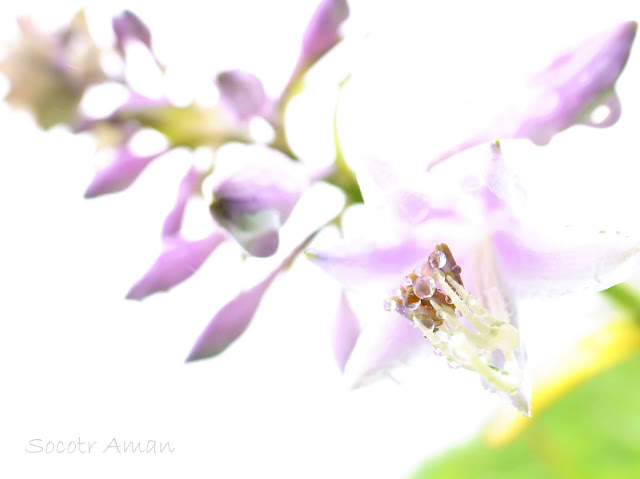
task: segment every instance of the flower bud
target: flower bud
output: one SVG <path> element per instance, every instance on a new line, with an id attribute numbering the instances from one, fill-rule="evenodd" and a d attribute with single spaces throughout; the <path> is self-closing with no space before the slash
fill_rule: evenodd
<path id="1" fill-rule="evenodd" d="M 234 144 L 222 148 L 212 177 L 213 185 L 213 198 L 209 209 L 218 223 L 227 229 L 236 240 L 252 255 L 260 257 L 270 256 L 277 250 L 279 239 L 278 231 L 288 218 L 308 182 L 303 167 L 277 151 L 263 146 Z"/>

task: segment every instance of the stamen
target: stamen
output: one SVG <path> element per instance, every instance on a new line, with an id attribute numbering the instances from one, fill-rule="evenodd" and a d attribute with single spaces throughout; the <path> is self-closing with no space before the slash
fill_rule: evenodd
<path id="1" fill-rule="evenodd" d="M 436 271 L 435 277 L 439 284 L 445 292 L 452 300 L 457 309 L 461 312 L 462 315 L 476 331 L 482 335 L 488 334 L 489 328 L 481 320 L 477 319 L 467 305 L 449 285 L 447 282 L 448 278 L 440 271 Z M 468 293 L 460 286 L 461 291 L 468 297 Z"/>
<path id="2" fill-rule="evenodd" d="M 383 305 L 386 311 L 395 311 L 410 321 L 412 326 L 420 329 L 423 334 L 432 344 L 436 355 L 444 355 L 452 368 L 462 367 L 479 373 L 490 387 L 511 394 L 518 391 L 522 377 L 515 352 L 520 343 L 519 331 L 508 321 L 499 321 L 464 288 L 461 276 L 462 269 L 457 265 L 447 244 L 437 244 L 426 262 L 419 263 L 411 273 L 404 277 L 396 295 L 386 300 Z"/>

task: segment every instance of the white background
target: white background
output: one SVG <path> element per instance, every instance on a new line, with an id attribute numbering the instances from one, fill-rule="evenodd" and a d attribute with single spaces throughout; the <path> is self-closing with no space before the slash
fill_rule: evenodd
<path id="1" fill-rule="evenodd" d="M 183 361 L 197 336 L 218 308 L 235 291 L 233 262 L 225 261 L 222 247 L 197 275 L 168 294 L 154 295 L 141 303 L 124 301 L 127 289 L 146 270 L 160 250 L 159 234 L 162 220 L 174 200 L 176 180 L 189 163 L 186 155 L 159 160 L 125 193 L 89 201 L 81 198 L 93 172 L 93 143 L 86 138 L 76 138 L 61 128 L 43 134 L 27 115 L 0 106 L 0 235 L 0 371 L 0 470 L 3 477 L 27 478 L 53 474 L 68 477 L 355 477 L 384 478 L 403 477 L 427 456 L 472 435 L 500 401 L 483 391 L 477 378 L 431 360 L 424 369 L 410 369 L 400 387 L 390 380 L 358 391 L 345 390 L 331 353 L 330 330 L 338 287 L 302 258 L 288 276 L 278 279 L 248 331 L 219 358 L 186 365 Z M 298 51 L 298 41 L 314 5 L 312 1 L 179 2 L 173 5 L 137 2 L 126 4 L 150 24 L 161 60 L 192 77 L 205 78 L 221 68 L 242 67 L 256 72 L 273 92 L 283 80 Z M 554 306 L 552 319 L 544 306 L 532 304 L 522 313 L 546 324 L 539 328 L 530 322 L 532 352 L 546 350 L 547 360 L 579 334 L 575 323 L 555 321 L 586 306 L 567 299 Z M 19 8 L 0 7 L 3 37 L 11 36 L 12 17 L 17 11 L 31 13 L 40 25 L 52 26 L 69 18 L 77 4 L 24 2 Z M 175 453 L 141 456 L 101 453 L 113 437 L 120 441 L 169 441 Z M 97 441 L 93 454 L 26 454 L 27 443 L 33 438 L 56 441 Z M 606 28 L 619 17 L 568 8 L 560 14 L 569 28 L 578 23 L 581 31 Z M 119 11 L 117 6 L 90 11 L 96 35 L 106 41 L 109 15 Z M 498 8 L 484 12 L 488 16 L 504 14 L 504 21 L 523 21 Z M 440 13 L 433 7 L 420 13 L 433 16 Z"/>

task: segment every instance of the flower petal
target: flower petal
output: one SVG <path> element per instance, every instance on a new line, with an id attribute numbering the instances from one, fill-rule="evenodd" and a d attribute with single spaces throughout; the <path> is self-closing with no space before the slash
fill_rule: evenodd
<path id="1" fill-rule="evenodd" d="M 138 177 L 147 166 L 154 160 L 166 152 L 164 151 L 148 156 L 138 156 L 134 154 L 126 146 L 118 148 L 114 152 L 115 158 L 109 166 L 97 172 L 88 188 L 85 192 L 85 198 L 91 198 L 102 195 L 122 191 L 129 187 Z"/>
<path id="2" fill-rule="evenodd" d="M 640 267 L 640 243 L 638 239 L 620 232 L 594 231 L 587 231 L 573 227 L 557 228 L 554 235 L 550 226 L 545 229 L 521 227 L 506 228 L 494 233 L 493 238 L 500 267 L 506 281 L 513 286 L 514 293 L 523 296 L 561 294 L 583 291 L 595 291 L 602 290 L 626 280 Z"/>
<path id="3" fill-rule="evenodd" d="M 213 200 L 211 204 L 211 212 L 218 223 L 225 227 L 250 254 L 261 257 L 269 256 L 275 252 L 278 246 L 278 231 L 287 220 L 303 191 L 308 185 L 308 179 L 303 168 L 278 151 L 259 145 L 250 146 L 237 144 L 226 146 L 220 150 L 212 178 Z"/>
<path id="4" fill-rule="evenodd" d="M 333 334 L 333 347 L 335 356 L 341 371 L 344 371 L 345 365 L 354 347 L 360 333 L 360 324 L 348 301 L 344 291 L 341 296 L 335 320 Z"/>
<path id="5" fill-rule="evenodd" d="M 180 230 L 182 223 L 186 205 L 190 197 L 197 193 L 202 184 L 202 175 L 197 169 L 192 167 L 183 178 L 179 186 L 177 199 L 172 209 L 165 219 L 162 231 L 162 237 L 168 237 L 177 234 Z"/>
<path id="6" fill-rule="evenodd" d="M 323 0 L 318 7 L 309 23 L 305 32 L 298 64 L 304 68 L 314 63 L 340 40 L 339 27 L 349 17 L 349 9 L 346 0 Z"/>
<path id="7" fill-rule="evenodd" d="M 126 43 L 132 40 L 138 41 L 145 45 L 151 51 L 151 33 L 148 27 L 143 23 L 141 19 L 127 9 L 112 19 L 112 27 L 116 37 L 117 46 L 120 52 L 124 52 Z"/>
<path id="8" fill-rule="evenodd" d="M 477 297 L 477 302 L 490 311 L 491 315 L 499 321 L 508 322 L 519 331 L 519 327 L 514 300 L 497 262 L 495 246 L 488 237 L 485 241 L 479 241 L 471 257 L 470 267 L 465 270 L 468 290 Z M 521 382 L 517 391 L 510 394 L 491 386 L 484 377 L 482 381 L 485 389 L 495 392 L 526 416 L 531 416 L 531 377 L 527 362 L 526 350 L 520 334 L 520 343 L 514 350 L 515 361 L 522 374 Z M 493 366 L 503 369 L 504 365 L 504 355 L 500 356 L 494 352 L 494 361 Z"/>
<path id="9" fill-rule="evenodd" d="M 140 300 L 156 292 L 168 290 L 190 277 L 204 262 L 221 242 L 227 237 L 223 230 L 216 230 L 209 237 L 196 241 L 189 241 L 179 238 L 173 238 L 169 243 L 169 248 L 161 254 L 150 269 L 130 290 L 127 295 L 127 299 L 135 299 Z"/>
<path id="10" fill-rule="evenodd" d="M 244 332 L 254 315 L 265 292 L 281 269 L 277 268 L 265 278 L 250 288 L 243 291 L 223 307 L 213 318 L 202 333 L 185 361 L 192 361 L 217 355 Z"/>
<path id="11" fill-rule="evenodd" d="M 264 294 L 273 280 L 293 260 L 315 235 L 318 230 L 337 215 L 344 205 L 344 197 L 334 188 L 321 184 L 317 184 L 306 191 L 293 214 L 292 222 L 286 227 L 296 226 L 295 231 L 290 231 L 288 235 L 283 234 L 282 246 L 275 257 L 264 260 L 253 260 L 264 262 L 276 261 L 276 266 L 266 275 L 247 289 L 241 292 L 216 314 L 202 333 L 188 356 L 187 361 L 207 358 L 218 354 L 243 333 L 252 319 Z M 325 200 L 324 207 L 318 211 L 317 204 L 320 199 Z"/>
<path id="12" fill-rule="evenodd" d="M 529 138 L 536 144 L 543 145 L 549 142 L 552 136 L 576 123 L 583 122 L 589 113 L 599 106 L 605 104 L 617 111 L 611 110 L 611 119 L 619 117 L 619 104 L 613 90 L 614 85 L 626 64 L 637 28 L 636 22 L 625 22 L 588 40 L 577 48 L 555 59 L 549 67 L 532 78 L 529 87 L 536 93 L 525 109 L 511 113 L 497 130 L 498 137 Z M 594 126 L 605 126 L 616 122 L 611 120 Z M 505 134 L 500 134 L 500 129 L 504 130 Z M 510 125 L 516 125 L 512 131 Z M 594 121 L 586 124 L 594 125 Z"/>
<path id="13" fill-rule="evenodd" d="M 473 146 L 499 138 L 527 138 L 538 145 L 546 145 L 554 135 L 578 123 L 596 127 L 607 127 L 613 125 L 620 117 L 620 102 L 613 88 L 626 64 L 637 29 L 637 22 L 626 22 L 585 41 L 574 49 L 558 57 L 544 70 L 532 76 L 508 110 L 499 116 L 497 121 L 490 127 L 438 156 L 429 166 L 429 169 L 441 161 Z"/>
<path id="14" fill-rule="evenodd" d="M 216 83 L 220 92 L 220 101 L 224 106 L 238 122 L 244 122 L 255 116 L 265 113 L 264 109 L 267 101 L 267 97 L 262 84 L 256 76 L 248 72 L 240 70 L 232 70 L 220 73 L 217 77 Z"/>
<path id="15" fill-rule="evenodd" d="M 419 227 L 412 225 L 407 226 L 400 223 L 378 211 L 374 211 L 371 224 L 363 223 L 359 225 L 359 234 L 326 244 L 314 246 L 306 251 L 307 257 L 349 289 L 368 289 L 379 288 L 382 294 L 388 294 L 405 274 L 412 271 L 417 264 L 425 260 L 435 243 L 445 240 L 454 247 L 456 258 L 465 257 L 467 253 L 465 249 L 470 235 L 476 230 L 474 226 L 455 220 L 434 219 Z M 352 230 L 345 221 L 345 231 Z"/>
<path id="16" fill-rule="evenodd" d="M 406 237 L 396 242 L 383 243 L 372 240 L 365 242 L 361 240 L 343 240 L 323 247 L 317 246 L 306 251 L 307 257 L 316 264 L 347 287 L 361 286 L 373 283 L 392 284 L 405 271 L 410 271 L 424 255 L 426 249 L 424 244 L 414 237 Z"/>
<path id="17" fill-rule="evenodd" d="M 379 317 L 373 318 L 370 323 L 366 325 L 358 338 L 345 366 L 344 373 L 345 380 L 350 387 L 356 388 L 371 382 L 384 375 L 392 368 L 409 360 L 417 353 L 421 351 L 430 352 L 430 343 L 423 336 L 418 329 L 411 327 L 409 322 L 397 315 L 382 311 Z"/>

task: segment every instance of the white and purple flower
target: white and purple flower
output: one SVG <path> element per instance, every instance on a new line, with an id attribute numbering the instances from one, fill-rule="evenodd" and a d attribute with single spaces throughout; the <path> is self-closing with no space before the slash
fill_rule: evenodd
<path id="1" fill-rule="evenodd" d="M 618 117 L 618 100 L 612 102 L 614 85 L 627 60 L 636 28 L 636 24 L 628 21 L 592 39 L 553 62 L 550 68 L 533 76 L 538 97 L 554 96 L 554 105 L 543 114 L 536 108 L 512 109 L 498 115 L 502 120 L 482 129 L 484 133 L 432 157 L 403 159 L 384 155 L 388 151 L 378 140 L 390 126 L 374 122 L 348 121 L 358 113 L 349 103 L 361 93 L 357 88 L 344 91 L 346 107 L 341 113 L 341 141 L 346 158 L 354 168 L 364 195 L 365 206 L 352 207 L 343 218 L 344 238 L 332 244 L 317 245 L 306 252 L 309 258 L 341 282 L 347 290 L 363 291 L 369 302 L 381 305 L 377 317 L 370 317 L 355 339 L 352 316 L 342 327 L 348 340 L 348 347 L 336 336 L 338 359 L 348 381 L 353 387 L 364 383 L 429 346 L 451 364 L 479 373 L 486 388 L 503 396 L 524 414 L 530 414 L 530 395 L 525 352 L 518 328 L 516 301 L 523 297 L 603 290 L 628 278 L 640 265 L 640 241 L 633 235 L 527 215 L 528 190 L 503 156 L 521 148 L 517 140 L 489 143 L 491 138 L 529 138 L 540 145 L 577 122 L 599 127 L 612 125 Z M 584 118 L 603 104 L 610 108 L 610 120 L 594 123 Z M 402 151 L 419 151 L 423 140 L 404 137 Z M 591 144 L 575 145 L 588 156 Z M 397 102 L 398 111 L 414 106 Z M 463 155 L 451 159 L 452 155 L 470 149 Z M 355 84 L 372 79 L 366 75 Z"/>

